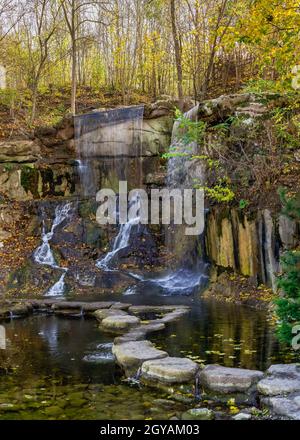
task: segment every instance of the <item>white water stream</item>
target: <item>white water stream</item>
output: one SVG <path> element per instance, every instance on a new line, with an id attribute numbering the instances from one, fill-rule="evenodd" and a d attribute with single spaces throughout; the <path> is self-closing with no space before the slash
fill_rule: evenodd
<path id="1" fill-rule="evenodd" d="M 70 216 L 72 209 L 72 203 L 67 203 L 65 204 L 56 206 L 55 211 L 55 215 L 50 231 L 46 233 L 46 227 L 45 222 L 43 219 L 42 238 L 42 244 L 38 247 L 34 253 L 34 260 L 37 264 L 50 266 L 55 269 L 59 269 L 64 271 L 60 278 L 49 290 L 46 294 L 46 296 L 60 296 L 64 294 L 65 288 L 65 277 L 68 270 L 67 268 L 60 267 L 55 260 L 50 244 L 55 232 L 56 228 L 66 220 Z"/>

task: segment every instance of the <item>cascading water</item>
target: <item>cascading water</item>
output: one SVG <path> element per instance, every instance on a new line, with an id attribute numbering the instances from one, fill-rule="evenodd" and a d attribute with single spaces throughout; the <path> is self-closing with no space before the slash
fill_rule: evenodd
<path id="1" fill-rule="evenodd" d="M 104 111 L 96 111 L 86 115 L 76 116 L 75 121 L 75 138 L 78 157 L 78 167 L 83 197 L 95 197 L 97 191 L 105 187 L 113 189 L 117 192 L 117 186 L 121 180 L 129 182 L 132 177 L 128 175 L 134 170 L 134 177 L 135 187 L 139 187 L 142 178 L 141 161 L 141 137 L 144 106 L 138 106 Z M 97 261 L 96 266 L 105 271 L 115 271 L 113 267 L 120 252 L 128 246 L 134 226 L 139 225 L 139 217 L 137 213 L 136 216 L 130 217 L 127 223 L 121 224 L 119 232 L 114 241 L 112 250 L 103 258 Z M 139 199 L 137 195 L 129 203 L 129 210 L 138 213 Z"/>
<path id="2" fill-rule="evenodd" d="M 60 296 L 64 294 L 65 288 L 65 278 L 67 271 L 67 269 L 63 269 L 65 270 L 65 272 L 60 278 L 57 283 L 54 284 L 49 290 L 46 295 L 49 296 Z"/>
<path id="3" fill-rule="evenodd" d="M 175 294 L 190 294 L 207 282 L 206 265 L 198 252 L 198 247 L 201 247 L 200 237 L 190 236 L 185 235 L 186 224 L 178 225 L 172 224 L 166 228 L 166 246 L 171 254 L 175 254 L 177 261 L 177 269 L 151 281 L 163 289 L 164 294 L 168 295 Z M 180 121 L 175 121 L 173 128 L 170 151 L 171 155 L 168 162 L 167 185 L 169 189 L 182 189 L 193 188 L 195 179 L 199 184 L 204 184 L 205 178 L 204 165 L 200 162 L 191 160 L 192 156 L 197 154 L 198 145 L 196 141 L 190 141 L 186 142 L 184 130 L 181 127 Z M 198 118 L 199 105 L 197 105 L 183 115 L 191 121 L 197 122 Z"/>
<path id="4" fill-rule="evenodd" d="M 121 250 L 126 249 L 130 243 L 131 234 L 134 227 L 135 226 L 139 225 L 140 221 L 139 208 L 140 210 L 140 198 L 138 194 L 135 194 L 129 202 L 128 219 L 127 223 L 121 224 L 119 232 L 114 242 L 112 251 L 108 252 L 105 257 L 99 260 L 96 265 L 99 268 L 105 271 L 112 271 L 111 266 Z M 135 216 L 131 216 L 131 212 L 133 212 Z"/>
<path id="5" fill-rule="evenodd" d="M 175 256 L 177 261 L 176 268 L 157 278 L 137 277 L 133 274 L 131 274 L 134 278 L 138 279 L 142 285 L 149 284 L 158 289 L 160 294 L 165 295 L 189 295 L 206 283 L 208 278 L 206 274 L 206 265 L 199 253 L 199 248 L 203 248 L 201 241 L 201 237 L 189 236 L 185 235 L 186 224 L 178 225 L 171 224 L 166 227 L 165 231 L 166 241 L 166 245 L 170 254 Z M 168 162 L 167 185 L 169 189 L 182 189 L 193 188 L 195 178 L 199 183 L 204 184 L 205 178 L 204 167 L 202 163 L 191 160 L 192 156 L 197 154 L 198 145 L 196 141 L 185 142 L 184 132 L 181 127 L 180 121 L 175 121 L 173 128 L 171 145 L 170 150 L 171 156 Z M 184 117 L 192 121 L 196 122 L 198 117 L 198 112 L 199 106 L 197 105 L 185 114 Z M 124 291 L 124 295 L 132 295 L 138 293 L 139 289 L 136 285 Z"/>
<path id="6" fill-rule="evenodd" d="M 113 184 L 117 180 L 128 180 L 128 175 L 130 171 L 130 163 L 132 160 L 139 159 L 141 155 L 141 133 L 144 109 L 144 105 L 143 106 L 127 107 L 103 111 L 97 111 L 87 114 L 76 116 L 74 120 L 75 132 L 75 141 L 78 159 L 77 158 L 78 169 L 83 197 L 93 197 L 105 184 L 112 188 Z M 139 171 L 140 167 L 136 165 L 135 170 Z"/>
<path id="7" fill-rule="evenodd" d="M 54 268 L 59 268 L 56 263 L 49 243 L 53 237 L 55 230 L 63 221 L 67 219 L 71 209 L 72 205 L 68 203 L 63 205 L 58 205 L 55 210 L 55 216 L 50 232 L 46 233 L 45 221 L 43 218 L 42 237 L 42 244 L 38 247 L 34 253 L 34 258 L 35 262 L 42 265 L 46 265 L 50 266 Z"/>
<path id="8" fill-rule="evenodd" d="M 98 190 L 105 188 L 115 189 L 120 180 L 127 180 L 132 168 L 130 160 L 138 160 L 141 164 L 141 134 L 143 111 L 143 107 L 131 107 L 101 112 L 97 111 L 86 115 L 75 117 L 75 138 L 78 157 L 78 168 L 82 190 L 82 194 L 86 197 L 95 197 Z M 163 294 L 189 294 L 204 283 L 206 279 L 204 263 L 198 252 L 200 241 L 199 237 L 186 236 L 184 232 L 186 225 L 170 225 L 166 230 L 166 241 L 169 253 L 175 256 L 178 263 L 173 271 L 169 272 L 158 278 L 147 279 L 142 276 L 131 274 L 140 284 L 150 283 L 160 289 Z M 193 188 L 194 178 L 204 184 L 204 167 L 199 161 L 195 168 L 195 161 L 190 160 L 191 156 L 196 153 L 198 146 L 196 142 L 185 142 L 180 122 L 176 121 L 173 128 L 171 153 L 177 153 L 169 159 L 167 183 L 169 189 L 178 189 Z M 105 256 L 97 261 L 96 266 L 105 272 L 116 271 L 118 260 L 129 245 L 135 228 L 140 222 L 139 213 L 134 216 L 129 216 L 128 222 L 120 225 L 120 229 L 113 243 L 112 248 Z M 185 118 L 197 122 L 198 105 L 185 114 Z M 135 174 L 140 174 L 135 181 L 136 187 L 141 187 L 142 174 L 141 165 L 134 165 Z M 138 212 L 139 198 L 133 198 L 128 206 Z M 128 290 L 127 294 L 134 293 Z"/>
<path id="9" fill-rule="evenodd" d="M 37 264 L 50 266 L 55 269 L 59 269 L 64 271 L 57 283 L 54 284 L 46 294 L 48 296 L 59 296 L 63 294 L 65 289 L 65 284 L 64 280 L 68 269 L 60 267 L 56 262 L 51 248 L 50 243 L 54 235 L 56 228 L 64 222 L 70 216 L 72 209 L 72 203 L 67 203 L 65 204 L 56 206 L 55 211 L 55 215 L 53 223 L 49 232 L 47 234 L 46 229 L 45 221 L 43 218 L 42 237 L 42 244 L 38 247 L 34 253 L 34 260 Z"/>

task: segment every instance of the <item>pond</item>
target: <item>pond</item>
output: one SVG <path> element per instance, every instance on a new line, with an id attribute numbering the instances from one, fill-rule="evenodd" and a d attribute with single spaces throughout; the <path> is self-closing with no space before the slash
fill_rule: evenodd
<path id="1" fill-rule="evenodd" d="M 35 315 L 25 319 L 13 319 L 4 323 L 7 335 L 7 350 L 1 350 L 1 365 L 8 367 L 0 375 L 0 419 L 100 419 L 104 420 L 151 419 L 169 419 L 185 409 L 185 405 L 168 399 L 168 395 L 124 382 L 119 370 L 115 364 L 111 351 L 113 336 L 99 331 L 96 320 L 80 318 L 64 318 L 51 315 Z M 151 337 L 156 346 L 161 347 L 173 356 L 189 357 L 200 364 L 217 363 L 222 365 L 264 370 L 274 362 L 293 362 L 293 353 L 279 345 L 274 335 L 274 330 L 266 312 L 230 304 L 223 304 L 191 297 L 161 297 L 147 289 L 143 293 L 124 297 L 121 300 L 135 304 L 187 304 L 191 306 L 191 312 L 179 321 L 168 326 L 166 330 Z M 120 299 L 119 295 L 109 299 Z"/>

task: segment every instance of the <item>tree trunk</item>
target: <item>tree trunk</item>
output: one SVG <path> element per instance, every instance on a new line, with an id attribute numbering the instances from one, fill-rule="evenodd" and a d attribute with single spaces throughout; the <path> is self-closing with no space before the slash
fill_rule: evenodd
<path id="1" fill-rule="evenodd" d="M 71 83 L 72 81 L 71 90 L 71 112 L 74 117 L 76 114 L 76 102 L 77 82 L 77 62 L 76 45 L 76 39 L 74 38 L 72 42 L 72 76 Z"/>
<path id="2" fill-rule="evenodd" d="M 32 107 L 30 121 L 31 126 L 34 122 L 36 114 L 37 102 L 38 88 L 37 84 L 34 84 L 33 88 L 32 101 Z"/>
<path id="3" fill-rule="evenodd" d="M 183 84 L 182 86 L 183 80 L 182 65 L 181 54 L 181 50 L 179 42 L 178 33 L 176 23 L 176 21 L 175 0 L 170 0 L 171 21 L 172 25 L 172 31 L 175 50 L 175 55 L 177 74 L 177 82 L 178 94 L 180 105 L 181 108 L 183 104 Z"/>

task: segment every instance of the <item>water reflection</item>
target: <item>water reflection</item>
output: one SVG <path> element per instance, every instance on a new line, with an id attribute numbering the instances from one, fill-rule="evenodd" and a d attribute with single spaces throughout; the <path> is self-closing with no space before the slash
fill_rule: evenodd
<path id="1" fill-rule="evenodd" d="M 229 367 L 236 367 L 265 370 L 274 362 L 289 362 L 296 358 L 296 353 L 291 352 L 288 348 L 280 345 L 274 333 L 274 328 L 269 321 L 267 312 L 230 304 L 222 304 L 211 301 L 199 301 L 192 309 L 189 315 L 183 317 L 180 321 L 167 328 L 164 333 L 155 336 L 156 344 L 166 350 L 173 356 L 186 356 L 201 364 L 217 363 Z"/>

